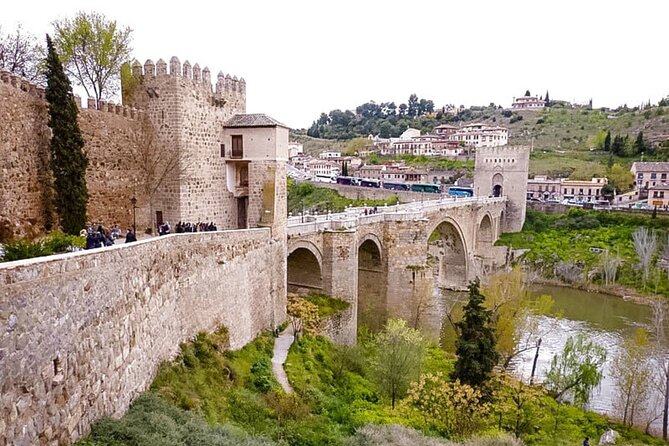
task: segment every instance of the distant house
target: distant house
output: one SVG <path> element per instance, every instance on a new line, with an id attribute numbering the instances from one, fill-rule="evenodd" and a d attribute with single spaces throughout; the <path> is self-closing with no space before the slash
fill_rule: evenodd
<path id="1" fill-rule="evenodd" d="M 356 175 L 361 178 L 376 179 L 381 179 L 382 173 L 386 168 L 386 166 L 380 165 L 363 165 L 359 170 Z"/>
<path id="2" fill-rule="evenodd" d="M 544 100 L 538 97 L 534 96 L 523 96 L 518 98 L 514 98 L 512 105 L 512 110 L 539 110 L 545 108 L 546 104 Z"/>
<path id="3" fill-rule="evenodd" d="M 319 158 L 322 159 L 340 159 L 341 157 L 341 152 L 335 151 L 325 151 L 327 152 L 322 152 L 319 154 Z"/>
<path id="4" fill-rule="evenodd" d="M 562 198 L 573 199 L 579 201 L 591 201 L 604 199 L 602 192 L 602 187 L 608 184 L 608 179 L 606 178 L 595 177 L 590 180 L 561 180 Z"/>
<path id="5" fill-rule="evenodd" d="M 631 167 L 631 171 L 634 176 L 634 187 L 637 189 L 649 189 L 660 184 L 665 184 L 668 182 L 669 168 L 669 162 L 634 162 Z"/>
<path id="6" fill-rule="evenodd" d="M 291 141 L 288 145 L 288 150 L 289 158 L 292 158 L 297 156 L 301 154 L 303 154 L 303 144 L 296 142 Z"/>
<path id="7" fill-rule="evenodd" d="M 527 199 L 536 198 L 547 200 L 561 200 L 561 179 L 552 179 L 545 176 L 535 176 L 534 178 L 528 179 L 527 186 Z"/>

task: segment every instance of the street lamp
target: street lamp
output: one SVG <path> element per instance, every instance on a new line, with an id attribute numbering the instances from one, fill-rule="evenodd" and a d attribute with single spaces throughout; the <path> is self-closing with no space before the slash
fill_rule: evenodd
<path id="1" fill-rule="evenodd" d="M 133 232 L 136 236 L 136 209 L 137 199 L 133 194 L 133 196 L 130 200 L 131 203 L 133 207 Z"/>

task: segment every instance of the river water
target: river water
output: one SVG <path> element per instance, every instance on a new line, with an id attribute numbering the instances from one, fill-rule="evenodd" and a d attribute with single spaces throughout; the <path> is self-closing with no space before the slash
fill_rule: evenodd
<path id="1" fill-rule="evenodd" d="M 542 342 L 540 347 L 535 381 L 541 382 L 549 369 L 553 356 L 560 353 L 569 337 L 584 333 L 593 341 L 607 349 L 607 359 L 604 368 L 604 377 L 599 388 L 593 391 L 588 409 L 615 417 L 616 413 L 614 403 L 616 388 L 611 372 L 612 361 L 622 347 L 624 339 L 632 336 L 638 327 L 648 327 L 652 319 L 652 311 L 649 306 L 638 304 L 618 297 L 561 287 L 542 286 L 532 290 L 534 297 L 546 294 L 551 295 L 555 302 L 553 310 L 560 317 L 532 316 L 538 324 Z M 423 326 L 430 335 L 438 332 L 444 348 L 451 351 L 454 347 L 454 337 L 448 321 L 443 319 L 444 312 L 454 301 L 463 302 L 467 298 L 466 293 L 458 293 L 443 291 L 438 294 L 438 299 L 430 317 L 425 318 Z M 531 349 L 520 355 L 518 359 L 513 365 L 514 370 L 525 382 L 529 382 L 535 350 Z M 656 397 L 650 404 L 659 408 L 661 403 Z M 654 431 L 659 428 L 659 421 L 653 424 Z M 665 346 L 669 347 L 669 340 L 665 340 Z M 657 368 L 656 372 L 658 379 L 660 372 Z M 438 313 L 443 317 L 439 321 Z"/>

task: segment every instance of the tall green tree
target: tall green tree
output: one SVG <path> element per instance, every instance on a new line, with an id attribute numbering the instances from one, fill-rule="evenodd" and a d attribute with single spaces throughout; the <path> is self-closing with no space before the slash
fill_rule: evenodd
<path id="1" fill-rule="evenodd" d="M 55 193 L 55 205 L 60 218 L 61 226 L 66 233 L 77 234 L 86 225 L 86 210 L 88 195 L 85 177 L 88 161 L 83 151 L 84 141 L 80 131 L 77 119 L 78 109 L 73 97 L 70 82 L 57 55 L 51 38 L 47 35 L 46 75 L 47 79 L 46 98 L 48 102 L 49 118 L 48 124 L 52 131 L 52 137 L 50 142 L 51 162 L 51 169 L 54 177 Z"/>
<path id="2" fill-rule="evenodd" d="M 609 131 L 607 131 L 606 136 L 604 140 L 604 144 L 603 149 L 606 151 L 610 151 L 611 149 L 611 132 Z"/>
<path id="3" fill-rule="evenodd" d="M 645 152 L 646 146 L 643 135 L 643 131 L 639 131 L 637 135 L 636 139 L 634 143 L 634 150 L 635 154 L 641 154 L 641 153 Z"/>
<path id="4" fill-rule="evenodd" d="M 391 401 L 391 405 L 393 409 L 397 400 L 405 395 L 409 385 L 419 374 L 424 357 L 425 343 L 420 332 L 407 326 L 406 320 L 392 319 L 387 322 L 383 331 L 377 334 L 375 338 L 378 353 L 374 363 L 374 374 L 380 389 Z"/>
<path id="5" fill-rule="evenodd" d="M 547 91 L 544 100 L 545 100 L 545 104 L 548 108 L 551 105 L 549 95 L 548 89 Z"/>
<path id="6" fill-rule="evenodd" d="M 119 26 L 116 21 L 109 20 L 102 14 L 95 12 L 88 13 L 81 11 L 74 18 L 58 20 L 53 23 L 56 32 L 54 40 L 60 57 L 67 72 L 71 76 L 85 89 L 89 97 L 94 97 L 97 102 L 113 95 L 118 91 L 121 68 L 122 64 L 130 58 L 131 46 L 131 28 Z"/>
<path id="7" fill-rule="evenodd" d="M 478 386 L 484 383 L 490 378 L 490 374 L 499 359 L 499 355 L 496 349 L 496 339 L 491 317 L 493 313 L 484 307 L 485 298 L 479 291 L 480 284 L 478 278 L 469 284 L 469 299 L 464 311 L 463 319 L 455 324 L 458 332 L 458 338 L 456 342 L 456 350 L 457 358 L 453 375 L 453 379 L 458 379 L 462 382 L 474 386 Z"/>

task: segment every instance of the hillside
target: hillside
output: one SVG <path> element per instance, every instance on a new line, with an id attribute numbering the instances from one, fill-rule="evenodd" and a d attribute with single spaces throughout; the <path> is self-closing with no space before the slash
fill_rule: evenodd
<path id="1" fill-rule="evenodd" d="M 669 107 L 663 106 L 651 107 L 641 111 L 632 109 L 621 108 L 615 111 L 590 110 L 582 108 L 566 108 L 560 104 L 540 111 L 527 111 L 515 112 L 509 116 L 509 112 L 496 107 L 472 107 L 456 116 L 448 115 L 439 117 L 430 115 L 418 117 L 410 121 L 401 121 L 425 132 L 429 131 L 441 122 L 448 122 L 454 125 L 477 122 L 503 126 L 509 129 L 510 138 L 509 143 L 513 145 L 533 145 L 530 166 L 530 174 L 548 174 L 558 176 L 568 176 L 577 169 L 598 171 L 611 161 L 627 167 L 639 156 L 630 154 L 623 157 L 611 157 L 608 152 L 596 150 L 598 134 L 603 131 L 610 131 L 612 135 L 629 135 L 631 142 L 641 130 L 647 145 L 656 145 L 659 136 L 669 134 Z M 290 137 L 303 142 L 306 153 L 317 153 L 327 150 L 345 150 L 348 141 L 329 140 L 309 137 L 298 131 L 302 134 L 294 134 Z M 644 159 L 667 159 L 666 147 L 653 158 L 644 153 Z"/>

